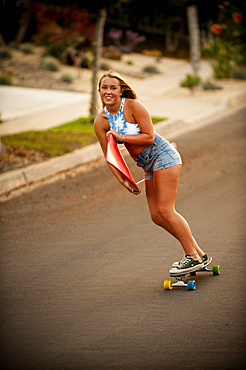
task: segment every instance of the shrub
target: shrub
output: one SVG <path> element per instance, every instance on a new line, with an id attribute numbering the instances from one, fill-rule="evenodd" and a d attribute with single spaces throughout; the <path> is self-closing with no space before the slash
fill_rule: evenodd
<path id="1" fill-rule="evenodd" d="M 57 42 L 53 44 L 47 46 L 44 55 L 45 57 L 49 56 L 53 57 L 57 59 L 61 59 L 63 53 L 64 53 L 68 46 L 68 42 L 64 40 L 59 41 L 61 42 Z"/>
<path id="2" fill-rule="evenodd" d="M 52 62 L 47 62 L 45 65 L 45 69 L 52 71 L 58 71 L 59 69 L 58 65 L 56 63 Z"/>
<path id="3" fill-rule="evenodd" d="M 233 45 L 226 42 L 219 41 L 215 39 L 213 43 L 205 43 L 202 49 L 203 54 L 207 57 L 212 67 L 217 78 L 231 78 L 234 74 L 235 70 L 235 66 L 241 62 L 242 49 L 242 45 Z"/>
<path id="4" fill-rule="evenodd" d="M 214 35 L 214 39 L 212 43 L 206 42 L 202 49 L 203 53 L 208 59 L 212 67 L 217 78 L 230 78 L 234 75 L 236 67 L 245 62 L 246 56 L 244 43 L 245 35 L 245 25 L 243 21 L 243 12 L 238 12 L 239 10 L 233 2 L 225 1 L 222 4 L 218 5 L 219 10 L 216 23 L 211 26 L 211 30 Z"/>
<path id="5" fill-rule="evenodd" d="M 58 71 L 60 66 L 60 64 L 58 60 L 56 58 L 52 57 L 48 57 L 41 60 L 40 65 L 41 68 L 45 68 L 47 70 L 54 71 Z"/>
<path id="6" fill-rule="evenodd" d="M 234 75 L 232 76 L 236 79 L 243 80 L 246 80 L 246 68 L 240 67 L 242 68 L 237 68 L 235 71 Z"/>
<path id="7" fill-rule="evenodd" d="M 38 31 L 33 37 L 33 42 L 37 45 L 44 45 L 49 46 L 48 54 L 49 54 L 59 58 L 66 48 L 75 43 L 83 37 L 93 39 L 95 30 L 94 15 L 90 14 L 85 10 L 80 9 L 80 5 L 70 4 L 68 0 L 62 5 L 55 5 L 54 2 L 40 2 L 34 1 L 32 5 L 34 21 Z"/>
<path id="8" fill-rule="evenodd" d="M 222 88 L 223 87 L 214 84 L 209 81 L 208 81 L 204 83 L 203 84 L 203 89 L 206 90 L 221 90 Z"/>
<path id="9" fill-rule="evenodd" d="M 143 68 L 143 72 L 155 74 L 159 74 L 161 72 L 154 66 L 147 66 Z"/>
<path id="10" fill-rule="evenodd" d="M 73 81 L 73 79 L 71 75 L 67 73 L 65 74 L 64 74 L 60 77 L 59 81 L 68 83 L 72 83 Z"/>
<path id="11" fill-rule="evenodd" d="M 200 77 L 195 75 L 191 75 L 187 74 L 185 79 L 180 82 L 180 86 L 182 87 L 186 87 L 193 91 L 194 87 L 200 84 L 201 83 L 201 79 Z"/>
<path id="12" fill-rule="evenodd" d="M 19 48 L 20 50 L 26 54 L 34 54 L 34 48 L 32 44 L 26 43 L 24 43 L 20 45 Z"/>
<path id="13" fill-rule="evenodd" d="M 7 59 L 12 57 L 12 55 L 9 49 L 4 47 L 1 47 L 0 50 L 0 59 Z"/>
<path id="14" fill-rule="evenodd" d="M 8 75 L 4 73 L 1 73 L 0 76 L 0 85 L 13 85 L 12 78 Z"/>
<path id="15" fill-rule="evenodd" d="M 102 70 L 106 70 L 104 71 L 109 70 L 111 69 L 111 68 L 109 64 L 103 62 L 102 64 L 101 62 L 100 69 Z"/>

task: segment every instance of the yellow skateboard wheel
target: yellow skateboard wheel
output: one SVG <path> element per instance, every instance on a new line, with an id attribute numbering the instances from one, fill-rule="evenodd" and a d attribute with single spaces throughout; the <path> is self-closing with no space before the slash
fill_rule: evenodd
<path id="1" fill-rule="evenodd" d="M 165 280 L 164 283 L 164 289 L 167 290 L 172 290 L 173 289 L 172 285 L 172 281 L 170 280 Z"/>

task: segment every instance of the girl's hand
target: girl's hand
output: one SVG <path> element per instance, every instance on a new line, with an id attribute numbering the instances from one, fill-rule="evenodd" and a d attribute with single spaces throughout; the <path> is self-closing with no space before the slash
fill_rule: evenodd
<path id="1" fill-rule="evenodd" d="M 126 179 L 122 184 L 131 194 L 135 195 L 139 195 L 141 192 L 140 188 L 138 191 L 133 188 L 128 182 Z"/>
<path id="2" fill-rule="evenodd" d="M 108 139 L 109 134 L 112 134 L 118 143 L 120 140 L 120 134 L 117 133 L 114 129 L 110 129 L 110 130 L 106 132 L 106 138 Z"/>

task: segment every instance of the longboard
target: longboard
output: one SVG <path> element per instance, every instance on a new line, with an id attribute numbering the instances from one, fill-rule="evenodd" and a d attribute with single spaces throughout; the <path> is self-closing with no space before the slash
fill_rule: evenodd
<path id="1" fill-rule="evenodd" d="M 124 179 L 128 181 L 135 191 L 139 191 L 139 189 L 129 169 L 118 148 L 117 143 L 113 135 L 109 133 L 107 144 L 107 150 L 106 159 L 107 163 L 108 163 L 116 168 L 123 175 Z"/>
<path id="2" fill-rule="evenodd" d="M 170 273 L 170 276 L 175 278 L 177 282 L 173 282 L 170 280 L 165 280 L 163 285 L 165 290 L 172 290 L 174 286 L 175 287 L 187 287 L 188 290 L 195 290 L 196 288 L 196 284 L 195 280 L 190 280 L 186 283 L 183 281 L 186 275 L 190 275 L 193 276 L 197 274 L 199 272 L 212 272 L 214 276 L 215 275 L 220 275 L 220 266 L 218 265 L 211 268 L 207 267 L 212 261 L 212 257 L 209 257 L 209 261 L 201 268 L 199 268 L 195 271 L 191 272 L 180 273 L 179 275 Z"/>

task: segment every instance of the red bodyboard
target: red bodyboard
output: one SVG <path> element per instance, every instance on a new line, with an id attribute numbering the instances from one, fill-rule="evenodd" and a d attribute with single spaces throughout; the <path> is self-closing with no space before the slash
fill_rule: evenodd
<path id="1" fill-rule="evenodd" d="M 134 189 L 134 190 L 139 191 L 139 189 L 122 156 L 119 150 L 115 139 L 113 135 L 109 133 L 107 144 L 107 150 L 106 159 L 107 163 L 108 163 L 116 168 L 130 184 Z"/>

